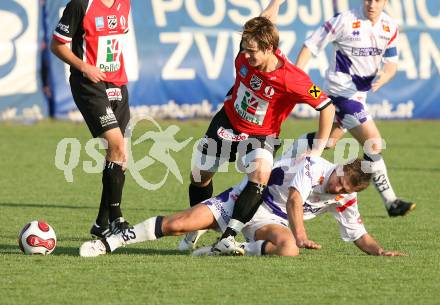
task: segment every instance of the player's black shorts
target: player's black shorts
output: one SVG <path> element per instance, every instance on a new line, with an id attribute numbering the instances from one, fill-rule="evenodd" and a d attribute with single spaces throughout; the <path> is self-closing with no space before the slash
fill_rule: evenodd
<path id="1" fill-rule="evenodd" d="M 120 128 L 123 135 L 130 119 L 130 111 L 128 101 L 128 92 L 125 85 L 120 87 L 110 83 L 104 82 L 94 83 L 85 77 L 77 75 L 71 75 L 70 80 L 71 89 L 74 100 L 86 123 L 93 136 L 97 137 L 101 135 L 106 131 L 115 128 Z"/>
<path id="2" fill-rule="evenodd" d="M 270 152 L 274 156 L 281 145 L 279 138 L 274 136 L 270 136 L 250 135 L 241 133 L 235 130 L 225 112 L 223 107 L 213 118 L 204 137 L 199 144 L 198 149 L 203 155 L 212 156 L 223 159 L 228 159 L 229 162 L 235 162 L 238 151 L 239 156 L 243 156 L 258 148 L 262 148 Z"/>

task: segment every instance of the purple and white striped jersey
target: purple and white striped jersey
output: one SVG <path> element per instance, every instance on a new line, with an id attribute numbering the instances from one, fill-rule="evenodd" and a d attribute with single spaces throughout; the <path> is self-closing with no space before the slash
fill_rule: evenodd
<path id="1" fill-rule="evenodd" d="M 324 213 L 329 212 L 333 215 L 339 224 L 341 238 L 345 241 L 352 241 L 356 240 L 366 233 L 357 205 L 357 193 L 346 194 L 338 195 L 326 193 L 325 188 L 330 176 L 336 169 L 335 165 L 320 157 L 307 157 L 302 159 L 282 158 L 275 162 L 268 185 L 263 195 L 263 205 L 277 215 L 287 220 L 286 205 L 290 188 L 295 188 L 301 195 L 304 201 L 303 206 L 304 216 L 304 220 L 308 220 Z"/>
<path id="2" fill-rule="evenodd" d="M 383 11 L 377 22 L 373 25 L 365 15 L 362 7 L 347 11 L 336 15 L 325 23 L 308 37 L 304 43 L 315 56 L 326 47 L 328 43 L 333 43 L 334 48 L 330 66 L 326 73 L 326 80 L 323 88 L 329 96 L 340 96 L 365 103 L 367 92 L 371 89 L 371 85 L 381 65 L 387 62 L 397 62 L 398 56 L 397 42 L 398 34 L 398 28 L 396 22 Z"/>

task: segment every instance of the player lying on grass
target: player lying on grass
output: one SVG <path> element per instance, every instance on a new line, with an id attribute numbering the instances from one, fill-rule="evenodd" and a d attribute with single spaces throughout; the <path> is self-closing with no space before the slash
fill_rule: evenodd
<path id="1" fill-rule="evenodd" d="M 332 214 L 339 224 L 341 238 L 345 241 L 352 241 L 360 249 L 370 255 L 399 256 L 406 255 L 395 251 L 385 251 L 374 238 L 368 234 L 362 222 L 357 205 L 357 192 L 364 190 L 369 184 L 372 175 L 362 172 L 362 161 L 358 159 L 346 165 L 335 165 L 320 157 L 288 158 L 289 153 L 275 163 L 266 189 L 263 196 L 263 202 L 252 219 L 244 227 L 242 232 L 247 241 L 236 248 L 231 247 L 229 255 L 264 255 L 299 256 L 299 248 L 320 249 L 321 246 L 308 238 L 303 220 L 308 220 L 328 212 Z M 224 231 L 232 214 L 234 203 L 247 182 L 246 176 L 241 183 L 212 198 L 208 199 L 185 211 L 169 216 L 154 216 L 124 231 L 102 240 L 87 241 L 80 248 L 80 256 L 93 257 L 112 252 L 120 247 L 149 240 L 155 240 L 165 236 L 174 236 L 197 230 L 218 228 Z M 214 247 L 203 247 L 192 253 L 196 255 L 212 255 L 219 254 Z"/>

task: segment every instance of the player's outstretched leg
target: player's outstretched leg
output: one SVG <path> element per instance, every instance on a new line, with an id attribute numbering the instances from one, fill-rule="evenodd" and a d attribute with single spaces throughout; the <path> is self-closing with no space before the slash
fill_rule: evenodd
<path id="1" fill-rule="evenodd" d="M 94 240 L 83 243 L 80 248 L 79 252 L 81 257 L 94 257 L 112 252 L 118 248 L 129 244 L 138 243 L 150 240 L 155 240 L 163 236 L 162 230 L 161 225 L 162 227 L 163 216 L 159 216 L 150 218 L 143 222 L 101 240 Z"/>
<path id="2" fill-rule="evenodd" d="M 175 236 L 182 235 L 188 232 L 211 228 L 216 224 L 214 216 L 209 208 L 203 204 L 199 204 L 188 210 L 169 216 L 160 216 L 152 217 L 142 222 L 104 239 L 85 242 L 80 248 L 80 256 L 89 257 L 93 257 L 106 254 L 112 252 L 118 248 L 128 245 L 142 242 L 156 240 L 164 236 Z"/>

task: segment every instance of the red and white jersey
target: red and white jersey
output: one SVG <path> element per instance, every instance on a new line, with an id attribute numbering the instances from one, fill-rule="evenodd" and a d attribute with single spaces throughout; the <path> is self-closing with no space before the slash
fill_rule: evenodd
<path id="1" fill-rule="evenodd" d="M 398 35 L 398 26 L 394 20 L 383 12 L 374 26 L 364 13 L 363 6 L 337 15 L 326 22 L 308 37 L 304 43 L 315 56 L 326 47 L 328 43 L 333 43 L 334 49 L 330 65 L 326 73 L 326 78 L 324 89 L 330 96 L 340 96 L 365 102 L 367 93 L 371 89 L 371 85 L 382 63 L 390 62 L 397 63 L 398 57 L 397 41 Z"/>
<path id="2" fill-rule="evenodd" d="M 339 225 L 341 238 L 345 241 L 355 241 L 367 232 L 363 224 L 357 205 L 357 193 L 344 194 L 340 195 L 330 194 L 325 192 L 326 185 L 330 176 L 336 169 L 335 165 L 320 157 L 309 157 L 298 159 L 283 157 L 274 164 L 268 185 L 263 195 L 263 205 L 277 216 L 287 219 L 286 205 L 290 188 L 295 188 L 301 195 L 304 201 L 303 206 L 304 216 L 304 220 L 308 220 L 328 212 L 332 213 Z"/>
<path id="3" fill-rule="evenodd" d="M 249 65 L 248 61 L 245 57 L 244 53 L 240 53 L 235 60 L 236 77 L 231 95 L 227 96 L 224 103 L 226 113 L 234 129 L 240 132 L 252 135 L 279 135 L 282 122 L 289 116 L 292 110 L 297 103 L 304 103 L 308 104 L 319 111 L 326 107 L 331 101 L 310 79 L 308 75 L 300 69 L 294 66 L 280 50 L 277 50 L 275 54 L 282 63 L 282 66 L 271 72 L 264 72 L 256 69 Z"/>
<path id="4" fill-rule="evenodd" d="M 97 67 L 106 74 L 105 82 L 110 82 L 118 86 L 126 84 L 128 80 L 126 75 L 122 50 L 124 36 L 128 31 L 128 20 L 130 9 L 130 0 L 115 0 L 111 7 L 107 7 L 101 0 L 73 0 L 68 3 L 58 24 L 52 37 L 63 43 L 71 43 L 73 53 L 84 61 Z M 71 67 L 72 74 L 79 73 L 75 68 Z"/>

